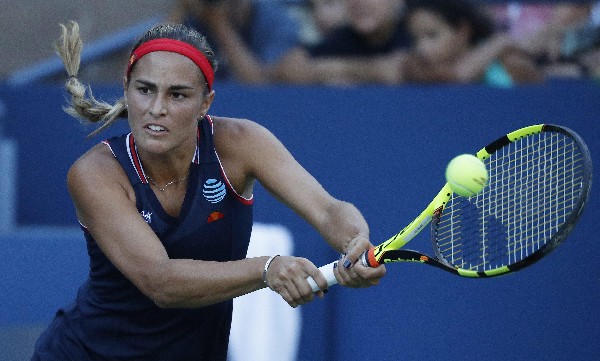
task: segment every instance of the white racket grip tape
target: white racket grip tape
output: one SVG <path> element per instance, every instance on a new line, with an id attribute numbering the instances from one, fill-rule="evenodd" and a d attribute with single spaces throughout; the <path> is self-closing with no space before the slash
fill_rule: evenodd
<path id="1" fill-rule="evenodd" d="M 336 279 L 334 274 L 335 264 L 339 262 L 337 260 L 326 265 L 319 267 L 319 269 L 323 274 L 327 281 L 329 287 L 338 283 L 337 279 Z M 313 278 L 310 275 L 307 280 L 311 287 L 313 292 L 316 292 L 320 290 Z M 361 255 L 360 260 L 364 267 L 370 267 L 370 266 L 367 260 L 367 252 L 365 252 Z"/>
<path id="2" fill-rule="evenodd" d="M 338 261 L 334 261 L 326 265 L 319 267 L 319 269 L 322 273 L 326 279 L 328 287 L 329 287 L 338 283 L 337 279 L 335 278 L 334 271 L 335 266 Z M 307 280 L 311 287 L 313 292 L 316 292 L 320 290 L 313 278 L 310 275 Z"/>

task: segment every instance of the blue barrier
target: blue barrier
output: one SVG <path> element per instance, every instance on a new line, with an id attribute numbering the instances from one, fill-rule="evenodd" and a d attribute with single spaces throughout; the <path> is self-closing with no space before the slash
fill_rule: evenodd
<path id="1" fill-rule="evenodd" d="M 380 242 L 417 215 L 443 183 L 443 167 L 455 155 L 474 151 L 506 132 L 531 123 L 557 123 L 573 128 L 588 142 L 594 161 L 600 153 L 600 108 L 598 84 L 584 82 L 559 82 L 499 90 L 482 86 L 426 86 L 329 88 L 325 87 L 259 87 L 219 84 L 211 114 L 250 118 L 268 127 L 333 195 L 356 204 L 370 224 L 373 243 Z M 299 360 L 381 359 L 390 360 L 421 358 L 429 360 L 467 359 L 506 360 L 595 360 L 600 352 L 600 317 L 596 309 L 600 286 L 600 274 L 595 260 L 600 254 L 594 222 L 599 215 L 598 193 L 593 185 L 589 204 L 579 225 L 565 244 L 537 265 L 513 275 L 491 280 L 464 280 L 415 264 L 388 266 L 388 275 L 379 287 L 366 290 L 332 289 L 325 299 L 303 307 L 303 326 Z M 26 89 L 0 88 L 0 100 L 5 104 L 4 135 L 18 143 L 18 197 L 17 222 L 22 226 L 76 226 L 74 212 L 63 181 L 70 164 L 83 152 L 103 138 L 126 130 L 124 123 L 93 139 L 85 140 L 88 131 L 61 111 L 65 96 L 60 88 L 40 86 Z M 1 234 L 0 299 L 0 327 L 47 322 L 56 306 L 71 301 L 78 283 L 85 277 L 87 264 L 83 239 L 76 232 L 65 235 L 50 232 L 39 234 Z M 336 257 L 305 222 L 273 199 L 259 186 L 255 196 L 256 220 L 261 222 L 285 224 L 294 234 L 296 254 L 309 258 L 319 266 Z M 118 87 L 95 88 L 95 95 L 110 102 L 122 93 Z M 429 243 L 424 234 L 410 247 L 427 249 Z"/>

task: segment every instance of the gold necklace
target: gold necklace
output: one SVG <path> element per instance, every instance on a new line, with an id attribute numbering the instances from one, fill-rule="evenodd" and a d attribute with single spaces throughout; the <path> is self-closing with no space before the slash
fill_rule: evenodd
<path id="1" fill-rule="evenodd" d="M 186 180 L 189 175 L 189 170 L 188 172 L 183 178 L 169 182 L 162 187 L 161 187 L 148 175 L 146 176 L 155 187 L 162 192 L 164 192 L 167 187 L 173 184 L 181 182 L 185 180 Z"/>

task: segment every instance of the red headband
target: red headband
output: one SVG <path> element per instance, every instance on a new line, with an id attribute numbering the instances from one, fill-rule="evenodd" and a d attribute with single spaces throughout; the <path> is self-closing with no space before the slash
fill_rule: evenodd
<path id="1" fill-rule="evenodd" d="M 193 46 L 185 42 L 173 39 L 164 38 L 160 38 L 145 42 L 138 47 L 133 51 L 128 64 L 126 74 L 128 77 L 134 64 L 145 55 L 152 52 L 161 51 L 174 52 L 185 56 L 194 62 L 199 67 L 205 78 L 208 86 L 208 91 L 212 90 L 212 86 L 214 79 L 214 72 L 208 60 L 204 54 Z"/>

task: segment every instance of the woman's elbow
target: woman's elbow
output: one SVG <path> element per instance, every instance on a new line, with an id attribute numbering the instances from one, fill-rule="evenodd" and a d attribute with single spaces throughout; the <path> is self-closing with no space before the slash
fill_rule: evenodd
<path id="1" fill-rule="evenodd" d="M 169 308 L 188 308 L 203 307 L 211 304 L 215 302 L 206 292 L 185 292 L 189 288 L 180 283 L 175 279 L 163 276 L 146 283 L 140 287 L 141 292 L 153 302 L 157 307 L 166 309 Z"/>
<path id="2" fill-rule="evenodd" d="M 140 283 L 139 281 L 137 286 L 139 290 L 159 308 L 174 308 L 177 302 L 177 298 L 170 292 L 166 288 L 162 282 L 159 282 L 150 280 L 146 280 Z"/>
<path id="3" fill-rule="evenodd" d="M 180 296 L 175 291 L 177 287 L 173 286 L 174 282 L 169 275 L 168 270 L 160 267 L 151 267 L 154 271 L 145 272 L 137 277 L 134 282 L 139 290 L 159 308 L 174 308 L 181 303 Z"/>

